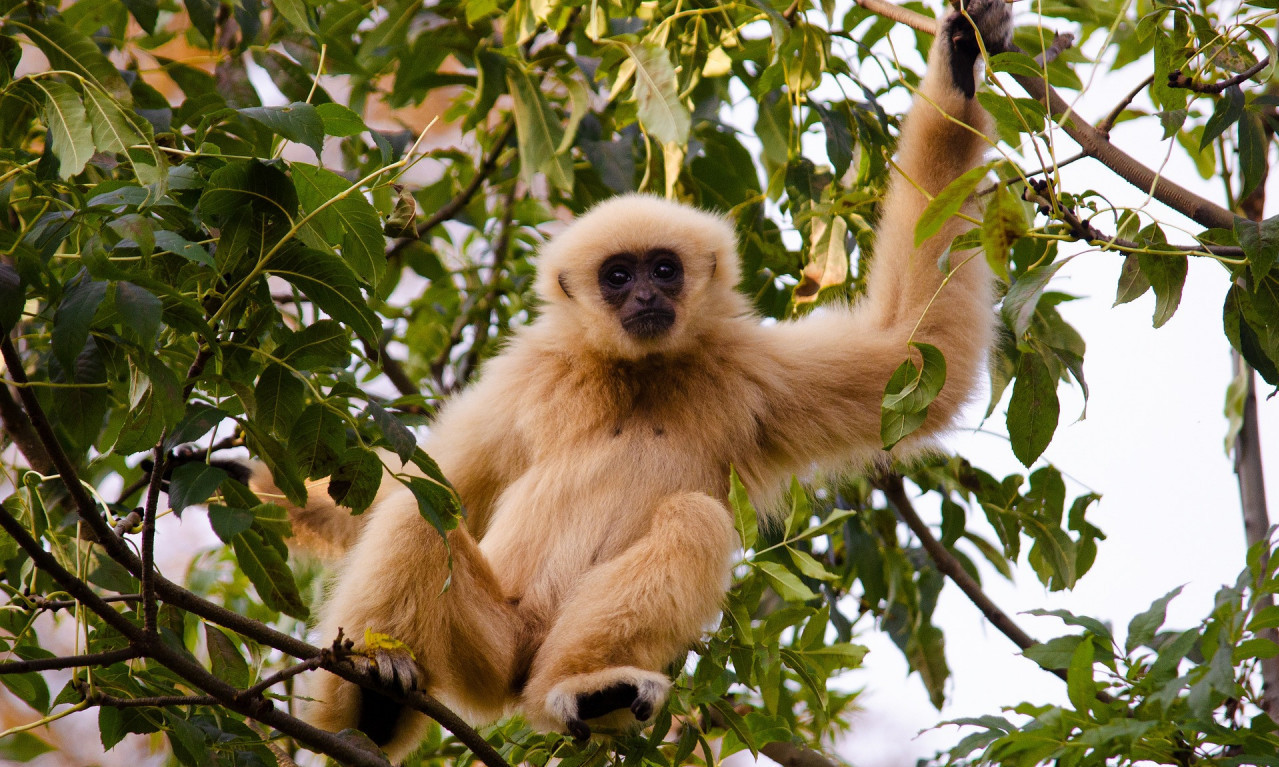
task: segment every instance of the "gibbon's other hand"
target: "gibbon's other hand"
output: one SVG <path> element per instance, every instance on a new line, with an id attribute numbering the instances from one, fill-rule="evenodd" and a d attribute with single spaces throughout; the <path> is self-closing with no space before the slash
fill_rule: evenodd
<path id="1" fill-rule="evenodd" d="M 952 0 L 951 4 L 954 10 L 943 22 L 941 32 L 950 42 L 951 48 L 950 65 L 953 82 L 969 99 L 975 95 L 975 64 L 982 54 L 976 38 L 979 34 L 988 54 L 992 55 L 1010 50 L 1013 30 L 1011 6 L 1004 0 Z"/>

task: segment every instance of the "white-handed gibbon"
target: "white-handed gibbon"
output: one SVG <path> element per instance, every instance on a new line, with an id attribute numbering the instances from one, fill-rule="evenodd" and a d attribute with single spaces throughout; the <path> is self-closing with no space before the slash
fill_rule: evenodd
<path id="1" fill-rule="evenodd" d="M 969 0 L 966 12 L 947 15 L 929 56 L 928 72 L 901 131 L 896 174 L 883 204 L 865 298 L 850 308 L 827 307 L 797 321 L 763 324 L 737 290 L 739 264 L 733 227 L 719 216 L 649 196 L 623 196 L 593 208 L 550 242 L 541 255 L 536 286 L 542 312 L 483 367 L 477 382 L 443 406 L 424 446 L 455 487 L 467 511 L 466 524 L 443 537 L 420 516 L 412 494 L 388 480 L 368 513 L 354 518 L 313 488 L 307 508 L 291 511 L 296 532 L 345 552 L 317 626 L 320 638 L 361 637 L 370 629 L 402 641 L 414 654 L 422 687 L 477 723 L 518 709 L 535 727 L 587 737 L 590 725 L 622 725 L 650 719 L 664 703 L 671 683 L 665 672 L 717 617 L 739 544 L 727 498 L 730 467 L 735 468 L 758 503 L 766 508 L 792 476 L 820 467 L 866 466 L 880 457 L 881 398 L 891 374 L 911 352 L 908 338 L 934 345 L 944 353 L 948 377 L 923 426 L 896 451 L 918 449 L 951 419 L 970 395 L 993 335 L 992 277 L 982 257 L 971 258 L 944 284 L 938 256 L 968 225 L 956 217 L 916 248 L 915 225 L 929 198 L 982 160 L 988 118 L 974 98 L 977 26 L 989 52 L 1007 48 L 1012 28 L 1005 0 Z M 426 717 L 323 671 L 309 687 L 308 719 L 329 731 L 358 726 L 397 760 L 416 747 Z M 270 493 L 270 476 L 258 468 L 253 485 Z"/>

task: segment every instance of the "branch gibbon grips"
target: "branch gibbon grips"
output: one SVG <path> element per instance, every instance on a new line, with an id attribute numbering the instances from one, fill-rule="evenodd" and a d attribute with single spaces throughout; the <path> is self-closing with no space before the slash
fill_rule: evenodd
<path id="1" fill-rule="evenodd" d="M 477 381 L 443 407 L 424 446 L 456 488 L 467 510 L 466 524 L 443 537 L 419 515 L 413 495 L 388 477 L 368 513 L 353 518 L 313 487 L 307 507 L 290 510 L 297 535 L 344 553 L 316 628 L 321 639 L 377 632 L 397 639 L 413 652 L 413 674 L 402 657 L 375 658 L 401 686 L 421 686 L 475 723 L 520 710 L 535 727 L 588 737 L 594 727 L 632 726 L 654 716 L 671 688 L 666 671 L 717 618 L 739 544 L 727 503 L 729 469 L 734 466 L 760 508 L 771 509 L 792 475 L 865 466 L 884 459 L 879 436 L 881 398 L 890 376 L 911 351 L 907 340 L 930 344 L 945 354 L 947 378 L 923 425 L 893 449 L 898 456 L 925 449 L 968 399 L 993 335 L 992 278 L 983 258 L 962 259 L 944 285 L 938 256 L 969 225 L 955 217 L 918 248 L 913 241 L 917 222 L 930 197 L 981 161 L 988 119 L 975 100 L 973 23 L 991 50 L 1007 46 L 1010 14 L 1003 0 L 975 0 L 946 18 L 930 53 L 928 71 L 899 139 L 898 171 L 883 202 L 866 296 L 852 307 L 826 307 L 800 320 L 763 325 L 737 291 L 739 265 L 733 226 L 717 215 L 646 195 L 620 196 L 589 211 L 548 244 L 541 255 L 536 289 L 543 303 L 541 314 L 485 364 Z M 309 720 L 330 731 L 359 726 L 397 760 L 416 747 L 427 723 L 422 715 L 321 671 L 306 690 Z M 257 466 L 254 488 L 270 492 L 269 474 Z"/>

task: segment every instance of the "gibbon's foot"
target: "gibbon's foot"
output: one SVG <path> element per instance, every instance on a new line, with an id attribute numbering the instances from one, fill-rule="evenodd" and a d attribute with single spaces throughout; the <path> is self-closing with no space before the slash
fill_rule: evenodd
<path id="1" fill-rule="evenodd" d="M 943 21 L 942 32 L 951 43 L 950 67 L 953 84 L 969 99 L 975 95 L 975 84 L 974 66 L 981 53 L 976 37 L 979 32 L 987 52 L 991 55 L 1008 50 L 1011 45 L 1013 27 L 1011 8 L 1004 0 L 952 0 L 951 4 L 955 11 Z M 967 12 L 967 17 L 961 11 Z"/>
<path id="2" fill-rule="evenodd" d="M 385 685 L 401 693 L 424 689 L 424 674 L 408 650 L 403 648 L 374 648 L 353 651 L 349 659 L 357 668 L 371 672 Z M 377 746 L 383 746 L 390 741 L 396 732 L 405 706 L 378 691 L 360 688 L 359 727 Z"/>
<path id="3" fill-rule="evenodd" d="M 664 675 L 631 667 L 619 667 L 571 677 L 555 687 L 548 697 L 548 706 L 555 715 L 564 722 L 565 727 L 575 739 L 584 740 L 590 737 L 592 731 L 585 721 L 628 709 L 637 722 L 645 722 L 655 714 L 664 702 L 670 686 L 670 680 Z"/>

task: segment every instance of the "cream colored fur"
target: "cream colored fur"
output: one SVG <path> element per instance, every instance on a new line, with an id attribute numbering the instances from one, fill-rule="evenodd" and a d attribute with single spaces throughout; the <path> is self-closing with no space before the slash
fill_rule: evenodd
<path id="1" fill-rule="evenodd" d="M 476 723 L 519 709 L 537 727 L 560 731 L 576 712 L 578 695 L 628 681 L 658 709 L 668 691 L 665 672 L 716 618 L 739 544 L 726 503 L 730 466 L 764 504 L 793 475 L 821 467 L 865 466 L 881 456 L 879 432 L 881 396 L 891 373 L 908 356 L 907 337 L 937 346 L 947 358 L 947 380 L 924 425 L 898 452 L 917 450 L 949 423 L 969 396 L 992 338 L 992 277 L 980 255 L 957 272 L 933 302 L 942 278 L 938 255 L 966 225 L 954 219 L 920 248 L 913 247 L 914 225 L 927 200 L 910 183 L 894 178 L 880 220 L 867 297 L 852 308 L 827 308 L 799 321 L 763 325 L 734 288 L 740 273 L 732 226 L 720 217 L 652 197 L 628 196 L 606 202 L 582 217 L 543 251 L 537 288 L 545 307 L 483 370 L 478 381 L 442 409 L 425 447 L 455 485 L 469 513 L 467 524 L 444 539 L 419 516 L 412 495 L 388 481 L 375 507 L 357 521 L 325 504 L 322 489 L 293 519 L 300 531 L 348 549 L 320 617 L 319 637 L 362 637 L 366 628 L 393 636 L 411 647 L 424 671 L 426 688 Z M 919 98 L 903 126 L 898 162 L 903 173 L 932 195 L 981 160 L 987 117 L 949 79 L 946 40 L 937 40 Z M 625 335 L 597 290 L 597 266 L 612 253 L 656 249 L 678 252 L 687 272 L 673 331 L 652 343 Z M 334 731 L 358 723 L 359 690 L 331 675 L 321 674 L 306 692 L 317 700 L 306 713 L 315 724 Z M 417 744 L 423 720 L 415 714 L 403 720 L 387 751 L 398 760 Z"/>

